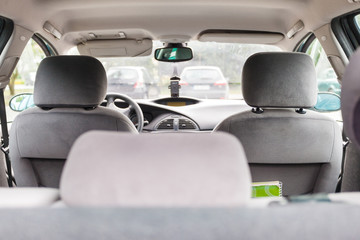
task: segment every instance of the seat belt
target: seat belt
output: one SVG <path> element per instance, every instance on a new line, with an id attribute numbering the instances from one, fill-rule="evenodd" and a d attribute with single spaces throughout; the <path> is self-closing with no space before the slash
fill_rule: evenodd
<path id="1" fill-rule="evenodd" d="M 346 152 L 347 146 L 348 146 L 350 142 L 349 138 L 345 136 L 344 131 L 343 133 L 343 150 L 342 155 L 341 170 L 338 181 L 338 182 L 335 193 L 336 192 L 341 192 L 341 188 L 344 172 L 345 164 Z"/>
<path id="2" fill-rule="evenodd" d="M 6 111 L 4 93 L 4 89 L 0 89 L 0 120 L 2 133 L 1 144 L 1 151 L 4 153 L 6 162 L 6 169 L 8 185 L 10 187 L 14 187 L 14 183 L 15 185 L 16 183 L 15 179 L 12 173 L 11 160 L 10 162 L 9 151 L 9 137 L 7 125 Z"/>

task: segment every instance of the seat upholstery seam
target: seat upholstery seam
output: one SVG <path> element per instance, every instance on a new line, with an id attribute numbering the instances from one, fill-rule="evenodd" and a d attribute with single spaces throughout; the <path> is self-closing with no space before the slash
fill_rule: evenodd
<path id="1" fill-rule="evenodd" d="M 335 126 L 333 123 L 333 139 L 332 150 L 330 156 L 329 163 L 330 163 L 333 156 L 334 151 L 335 141 L 336 140 L 335 137 Z"/>
<path id="2" fill-rule="evenodd" d="M 65 115 L 71 114 L 88 115 L 92 114 L 94 116 L 99 116 L 101 117 L 105 115 L 98 113 L 92 113 L 89 111 L 85 113 L 81 112 L 51 112 L 45 111 L 47 112 L 38 112 L 32 113 L 34 112 L 28 113 L 26 113 L 21 116 L 25 116 L 28 115 L 45 114 L 67 114 Z M 126 116 L 124 114 L 117 112 L 114 113 L 117 114 L 122 114 L 118 116 L 121 116 L 126 118 Z"/>
<path id="3" fill-rule="evenodd" d="M 309 118 L 305 118 L 289 117 L 271 117 L 257 118 L 253 118 L 249 117 L 251 118 L 241 119 L 237 119 L 237 121 L 242 122 L 249 120 L 261 120 L 278 119 L 287 119 L 304 120 L 312 120 L 328 122 L 332 123 L 336 122 L 332 119 L 323 119 Z M 238 117 L 238 116 L 243 113 L 239 113 L 241 114 L 233 116 L 230 118 Z"/>
<path id="4" fill-rule="evenodd" d="M 331 151 L 330 157 L 328 161 L 329 162 L 324 162 L 321 166 L 314 185 L 313 191 L 313 193 L 316 188 L 319 188 L 318 181 L 320 181 L 319 179 L 322 169 L 323 168 L 325 164 L 330 164 L 331 166 L 331 160 L 333 156 L 335 143 L 336 139 L 335 138 L 335 126 L 333 123 L 333 141 Z"/>
<path id="5" fill-rule="evenodd" d="M 14 120 L 15 124 L 14 128 L 15 126 L 14 130 L 15 128 L 16 145 L 17 150 L 20 156 L 20 158 L 22 158 L 22 154 L 20 150 L 19 145 L 18 139 L 19 139 L 18 135 L 18 131 L 16 130 L 18 127 L 17 128 L 18 123 L 19 122 L 15 120 L 15 122 Z"/>
<path id="6" fill-rule="evenodd" d="M 229 121 L 228 132 L 231 133 L 231 126 L 232 120 L 230 119 Z"/>

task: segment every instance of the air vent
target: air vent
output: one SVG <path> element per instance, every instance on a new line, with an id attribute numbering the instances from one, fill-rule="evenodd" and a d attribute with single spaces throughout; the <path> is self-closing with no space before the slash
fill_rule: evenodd
<path id="1" fill-rule="evenodd" d="M 162 121 L 161 121 L 157 128 L 158 129 L 173 129 L 174 127 L 174 119 L 167 119 Z"/>
<path id="2" fill-rule="evenodd" d="M 191 121 L 186 119 L 179 119 L 179 129 L 196 129 L 196 128 L 195 124 Z"/>

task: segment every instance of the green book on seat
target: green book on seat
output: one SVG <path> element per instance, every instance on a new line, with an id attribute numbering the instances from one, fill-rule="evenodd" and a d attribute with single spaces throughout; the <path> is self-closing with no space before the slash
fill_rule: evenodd
<path id="1" fill-rule="evenodd" d="M 282 195 L 282 183 L 279 181 L 271 181 L 267 182 L 256 182 L 252 183 L 252 196 L 253 198 L 266 197 L 281 197 Z"/>

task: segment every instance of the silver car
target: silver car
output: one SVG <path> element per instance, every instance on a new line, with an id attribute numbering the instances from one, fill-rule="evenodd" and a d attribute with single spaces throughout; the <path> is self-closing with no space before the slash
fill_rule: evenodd
<path id="1" fill-rule="evenodd" d="M 181 79 L 180 83 L 181 87 L 180 91 L 180 95 L 205 99 L 224 99 L 228 98 L 229 91 L 229 87 L 228 83 L 219 67 L 211 66 L 197 66 L 193 67 L 188 67 L 184 68 L 182 72 L 180 77 Z"/>
<path id="2" fill-rule="evenodd" d="M 142 67 L 112 67 L 107 71 L 108 85 L 108 92 L 112 92 L 125 94 L 133 98 L 139 99 L 150 98 L 154 98 L 159 96 L 160 90 L 157 82 L 152 78 L 150 76 L 146 68 Z"/>

